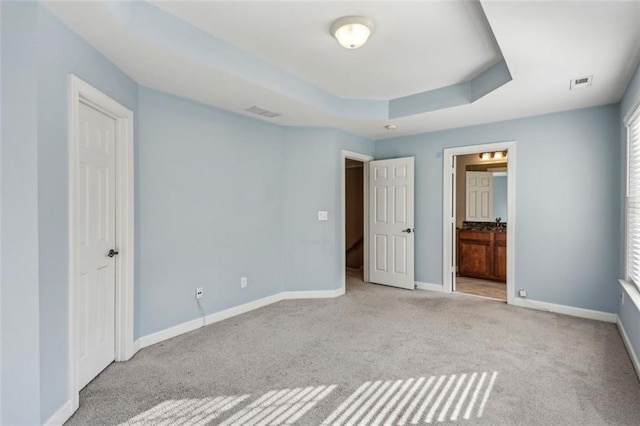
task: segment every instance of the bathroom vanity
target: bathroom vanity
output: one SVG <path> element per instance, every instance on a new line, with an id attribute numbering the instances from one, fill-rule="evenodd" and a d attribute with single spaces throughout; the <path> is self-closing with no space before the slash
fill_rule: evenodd
<path id="1" fill-rule="evenodd" d="M 506 282 L 507 258 L 507 230 L 499 228 L 486 230 L 478 229 L 458 229 L 457 259 L 458 271 L 459 276 L 476 278 L 502 282 Z"/>

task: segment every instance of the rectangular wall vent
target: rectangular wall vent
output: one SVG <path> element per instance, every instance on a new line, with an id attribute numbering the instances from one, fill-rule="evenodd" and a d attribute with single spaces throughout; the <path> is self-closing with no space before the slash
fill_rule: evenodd
<path id="1" fill-rule="evenodd" d="M 260 115 L 269 118 L 273 118 L 282 115 L 282 114 L 274 112 L 258 107 L 254 105 L 244 110 L 258 115 Z"/>
<path id="2" fill-rule="evenodd" d="M 570 82 L 570 90 L 585 88 L 591 87 L 592 83 L 593 76 L 587 76 L 589 77 L 585 77 L 574 79 L 573 78 Z"/>

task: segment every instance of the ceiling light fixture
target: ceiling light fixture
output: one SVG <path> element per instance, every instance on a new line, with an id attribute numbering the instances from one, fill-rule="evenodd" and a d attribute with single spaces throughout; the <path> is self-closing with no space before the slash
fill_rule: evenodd
<path id="1" fill-rule="evenodd" d="M 344 48 L 351 49 L 355 49 L 364 45 L 374 30 L 374 25 L 372 21 L 364 17 L 352 16 L 347 16 L 339 19 L 334 22 L 331 28 L 331 33 Z"/>
<path id="2" fill-rule="evenodd" d="M 395 130 L 397 129 L 397 125 L 393 124 L 389 124 L 384 126 L 386 128 L 384 129 L 391 130 Z"/>
<path id="3" fill-rule="evenodd" d="M 495 160 L 506 159 L 507 157 L 507 151 L 505 150 L 506 151 L 485 152 L 479 154 L 479 158 L 482 160 L 489 160 L 493 159 Z"/>

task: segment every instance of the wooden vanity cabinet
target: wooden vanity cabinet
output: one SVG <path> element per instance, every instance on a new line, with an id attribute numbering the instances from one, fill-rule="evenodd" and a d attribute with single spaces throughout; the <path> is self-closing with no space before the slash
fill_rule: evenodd
<path id="1" fill-rule="evenodd" d="M 493 276 L 496 281 L 501 281 L 506 282 L 507 276 L 507 244 L 506 239 L 507 235 L 506 232 L 495 232 L 494 235 L 493 258 Z"/>
<path id="2" fill-rule="evenodd" d="M 506 261 L 507 257 L 506 242 L 506 232 L 466 230 L 460 229 L 458 232 L 458 271 L 460 276 L 506 282 Z"/>

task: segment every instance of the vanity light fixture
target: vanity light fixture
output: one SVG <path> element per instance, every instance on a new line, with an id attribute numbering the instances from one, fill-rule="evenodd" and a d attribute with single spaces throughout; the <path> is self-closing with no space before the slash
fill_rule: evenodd
<path id="1" fill-rule="evenodd" d="M 340 45 L 348 49 L 356 49 L 364 45 L 374 30 L 374 25 L 372 21 L 366 18 L 357 16 L 348 16 L 337 19 L 333 24 L 331 28 L 331 34 L 336 38 Z"/>
<path id="2" fill-rule="evenodd" d="M 507 158 L 507 151 L 505 150 L 506 151 L 485 152 L 479 154 L 479 158 L 482 160 L 492 160 L 492 159 L 496 160 L 505 159 Z"/>

